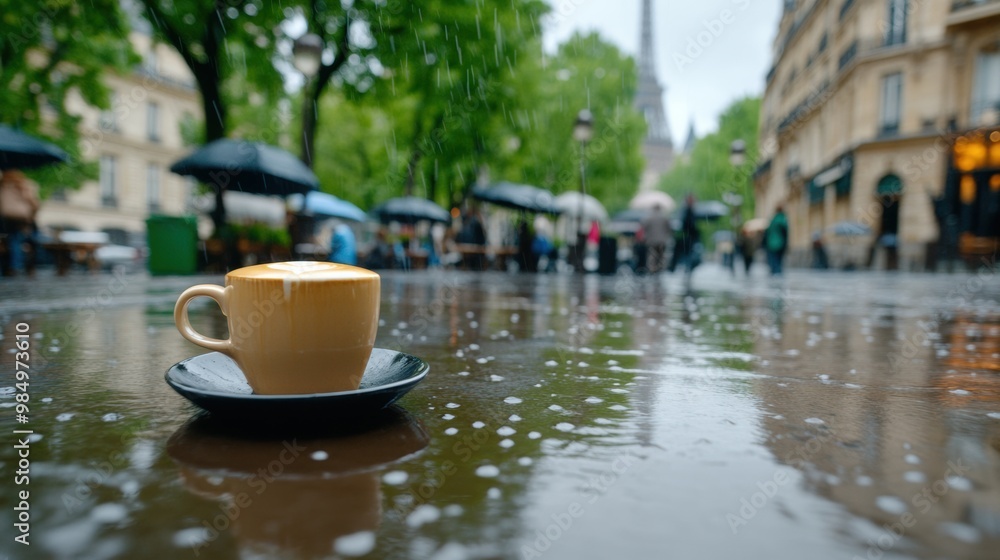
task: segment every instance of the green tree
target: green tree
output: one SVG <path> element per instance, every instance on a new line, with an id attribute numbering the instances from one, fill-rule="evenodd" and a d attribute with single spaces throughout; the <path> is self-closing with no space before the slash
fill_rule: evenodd
<path id="1" fill-rule="evenodd" d="M 612 211 L 624 208 L 637 189 L 643 166 L 641 148 L 646 129 L 644 117 L 632 106 L 637 84 L 637 69 L 633 59 L 595 33 L 578 34 L 569 38 L 549 61 L 534 61 L 538 91 L 522 90 L 525 108 L 513 115 L 521 141 L 519 149 L 505 162 L 502 169 L 506 178 L 548 188 L 556 193 L 578 189 L 580 184 L 580 146 L 572 137 L 573 124 L 580 109 L 590 109 L 594 116 L 594 135 L 585 152 L 586 190 Z"/>
<path id="2" fill-rule="evenodd" d="M 375 85 L 374 100 L 390 115 L 394 133 L 390 150 L 402 154 L 401 167 L 396 167 L 389 179 L 406 193 L 415 193 L 417 188 L 429 198 L 451 205 L 461 200 L 484 166 L 489 166 L 512 136 L 511 114 L 522 104 L 536 101 L 525 94 L 519 69 L 522 61 L 540 51 L 539 19 L 549 8 L 540 0 L 514 0 L 493 5 L 463 0 L 435 0 L 421 3 L 391 3 L 377 29 L 404 29 L 393 41 L 380 41 L 376 52 L 379 62 L 388 70 Z"/>
<path id="3" fill-rule="evenodd" d="M 758 151 L 757 142 L 760 105 L 760 97 L 746 97 L 731 104 L 720 116 L 718 130 L 698 140 L 687 162 L 679 161 L 661 181 L 659 187 L 679 201 L 690 191 L 700 200 L 720 200 L 725 192 L 734 192 L 743 196 L 744 203 L 742 208 L 745 218 L 753 215 L 753 193 L 751 175 L 756 164 Z M 746 163 L 739 168 L 734 168 L 729 160 L 731 143 L 739 138 L 746 142 Z"/>
<path id="4" fill-rule="evenodd" d="M 256 92 L 266 99 L 274 99 L 280 95 L 282 80 L 273 63 L 276 56 L 276 28 L 286 16 L 281 3 L 259 0 L 140 0 L 156 36 L 170 45 L 177 51 L 191 71 L 201 95 L 204 120 L 204 143 L 227 136 L 227 114 L 232 99 L 228 92 Z M 215 184 L 216 208 L 212 215 L 217 232 L 225 223 L 224 186 Z"/>
<path id="5" fill-rule="evenodd" d="M 128 24 L 117 0 L 94 0 L 85 6 L 64 0 L 40 0 L 29 2 L 6 0 L 0 3 L 0 90 L 0 120 L 51 141 L 64 149 L 71 157 L 71 164 L 47 167 L 31 173 L 40 184 L 43 198 L 56 189 L 79 187 L 85 180 L 97 177 L 97 165 L 90 160 L 97 137 L 81 142 L 80 131 L 81 117 L 68 106 L 76 95 L 89 106 L 107 109 L 110 103 L 109 92 L 102 79 L 107 71 L 128 72 L 139 60 L 128 40 Z"/>

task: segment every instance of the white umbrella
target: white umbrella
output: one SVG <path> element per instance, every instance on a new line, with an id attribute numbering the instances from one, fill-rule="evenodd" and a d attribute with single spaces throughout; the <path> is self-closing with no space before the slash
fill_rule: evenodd
<path id="1" fill-rule="evenodd" d="M 653 190 L 640 193 L 633 198 L 629 204 L 629 209 L 649 210 L 659 206 L 662 212 L 667 213 L 673 212 L 676 208 L 676 203 L 672 197 L 665 192 Z"/>
<path id="2" fill-rule="evenodd" d="M 608 219 L 608 213 L 602 204 L 595 197 L 588 195 L 582 195 L 576 191 L 569 191 L 560 195 L 555 198 L 555 206 L 562 212 L 562 216 L 573 218 L 580 218 L 582 208 L 582 216 L 584 221 L 588 223 L 593 220 L 603 221 Z"/>
<path id="3" fill-rule="evenodd" d="M 608 214 L 603 205 L 595 198 L 589 195 L 582 195 L 576 191 L 569 191 L 555 197 L 555 205 L 561 212 L 557 227 L 558 234 L 563 239 L 575 243 L 576 236 L 574 230 L 584 234 L 589 233 L 591 222 L 595 220 L 602 222 L 607 220 Z"/>

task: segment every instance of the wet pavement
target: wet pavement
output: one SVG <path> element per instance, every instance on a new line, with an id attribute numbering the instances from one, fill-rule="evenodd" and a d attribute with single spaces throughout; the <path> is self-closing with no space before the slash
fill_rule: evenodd
<path id="1" fill-rule="evenodd" d="M 706 264 L 686 287 L 681 278 L 534 276 L 441 272 L 385 273 L 378 346 L 415 354 L 430 363 L 431 375 L 392 409 L 375 419 L 319 426 L 307 433 L 272 435 L 204 417 L 166 385 L 162 376 L 169 365 L 203 351 L 183 340 L 173 326 L 172 305 L 183 288 L 221 277 L 155 278 L 132 273 L 1 283 L 0 426 L 7 435 L 0 452 L 4 480 L 0 494 L 0 558 L 583 558 L 871 558 L 996 558 L 1000 545 L 1000 283 L 993 272 L 936 276 L 792 271 L 785 279 L 733 278 Z M 21 322 L 31 335 L 29 422 L 16 424 L 15 343 Z M 224 338 L 226 325 L 214 303 L 193 303 L 190 318 L 200 332 Z M 19 448 L 14 429 L 30 429 L 30 483 L 14 484 Z M 30 547 L 15 543 L 18 490 L 29 490 Z"/>

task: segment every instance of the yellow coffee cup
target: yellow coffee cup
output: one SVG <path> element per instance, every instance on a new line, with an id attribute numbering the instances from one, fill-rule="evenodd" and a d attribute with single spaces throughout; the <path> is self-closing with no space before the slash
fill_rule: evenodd
<path id="1" fill-rule="evenodd" d="M 302 261 L 264 264 L 234 270 L 225 276 L 225 287 L 209 284 L 193 286 L 182 293 L 175 306 L 174 318 L 181 335 L 194 344 L 228 355 L 240 366 L 254 392 L 258 394 L 306 394 L 353 390 L 358 388 L 373 347 L 377 331 L 380 299 L 380 275 L 366 269 L 334 263 Z M 227 319 L 230 337 L 224 340 L 207 337 L 195 331 L 188 320 L 188 304 L 199 295 L 216 300 Z"/>

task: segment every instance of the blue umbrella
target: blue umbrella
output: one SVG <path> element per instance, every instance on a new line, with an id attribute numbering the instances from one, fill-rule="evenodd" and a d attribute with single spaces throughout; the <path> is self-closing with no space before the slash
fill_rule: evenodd
<path id="1" fill-rule="evenodd" d="M 302 201 L 303 195 L 292 195 L 289 200 L 292 205 L 300 208 L 302 212 L 322 219 L 336 218 L 364 222 L 367 218 L 367 214 L 356 206 L 333 195 L 317 191 L 311 191 L 304 196 L 304 202 Z"/>

